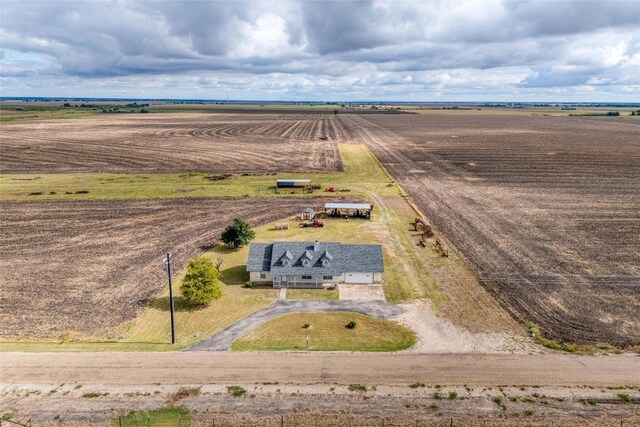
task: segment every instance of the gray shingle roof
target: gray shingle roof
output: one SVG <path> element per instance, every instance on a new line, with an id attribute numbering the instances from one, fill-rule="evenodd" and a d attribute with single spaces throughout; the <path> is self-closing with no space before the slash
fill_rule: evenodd
<path id="1" fill-rule="evenodd" d="M 269 272 L 273 275 L 337 275 L 347 272 L 365 272 L 382 273 L 384 269 L 381 246 L 364 244 L 343 244 L 336 242 L 321 242 L 317 251 L 314 251 L 314 242 L 275 242 L 271 244 L 259 243 L 251 244 L 247 266 L 247 272 Z M 293 256 L 289 265 L 283 265 L 282 258 L 288 252 Z M 303 266 L 302 261 L 305 256 L 310 260 L 309 266 Z M 322 262 L 326 253 L 330 262 L 324 267 Z"/>

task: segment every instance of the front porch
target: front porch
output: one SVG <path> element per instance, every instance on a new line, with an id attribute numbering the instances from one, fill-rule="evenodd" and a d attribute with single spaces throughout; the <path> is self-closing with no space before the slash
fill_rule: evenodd
<path id="1" fill-rule="evenodd" d="M 313 288 L 320 289 L 335 286 L 339 281 L 339 276 L 331 276 L 315 275 L 311 276 L 289 275 L 284 275 L 282 276 L 273 276 L 272 282 L 274 288 Z"/>

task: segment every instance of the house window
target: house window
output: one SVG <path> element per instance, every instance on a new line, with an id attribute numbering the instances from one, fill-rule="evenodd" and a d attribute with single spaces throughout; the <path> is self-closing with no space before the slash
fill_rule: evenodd
<path id="1" fill-rule="evenodd" d="M 312 278 L 312 276 L 304 275 L 302 276 L 302 280 L 311 280 Z"/>
<path id="2" fill-rule="evenodd" d="M 261 273 L 260 275 L 260 279 L 266 279 L 266 275 L 265 273 Z"/>
<path id="3" fill-rule="evenodd" d="M 329 275 L 323 275 L 323 280 L 332 280 L 333 276 Z"/>

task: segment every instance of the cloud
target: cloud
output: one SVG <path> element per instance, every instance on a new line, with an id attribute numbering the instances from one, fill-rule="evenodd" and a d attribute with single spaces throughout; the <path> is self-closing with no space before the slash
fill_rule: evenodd
<path id="1" fill-rule="evenodd" d="M 570 94 L 572 87 L 580 97 L 596 93 L 627 99 L 639 96 L 633 90 L 640 85 L 637 68 L 640 51 L 640 8 L 635 1 L 594 2 L 590 1 L 531 2 L 513 1 L 404 2 L 392 1 L 268 2 L 144 1 L 122 0 L 104 1 L 24 2 L 4 0 L 0 17 L 0 80 L 4 95 L 43 96 L 48 94 L 111 96 L 130 90 L 129 96 L 225 97 L 231 94 L 248 99 L 273 99 L 274 95 L 293 99 L 333 99 L 337 96 L 379 99 L 390 96 L 402 100 L 475 97 L 479 99 L 536 97 L 543 100 L 560 92 Z"/>

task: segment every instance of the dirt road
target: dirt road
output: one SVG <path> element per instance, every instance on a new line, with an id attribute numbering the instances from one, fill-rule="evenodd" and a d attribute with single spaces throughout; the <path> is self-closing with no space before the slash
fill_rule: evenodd
<path id="1" fill-rule="evenodd" d="M 282 383 L 390 384 L 410 384 L 418 381 L 428 384 L 497 386 L 502 385 L 576 386 L 581 385 L 601 387 L 627 385 L 640 386 L 640 358 L 633 355 L 623 355 L 600 357 L 553 354 L 541 355 L 465 355 L 302 353 L 254 353 L 168 352 L 157 353 L 1 353 L 0 358 L 0 382 L 5 383 L 21 383 L 144 384 L 196 384 L 231 383 L 240 379 L 246 382 L 278 381 Z"/>

